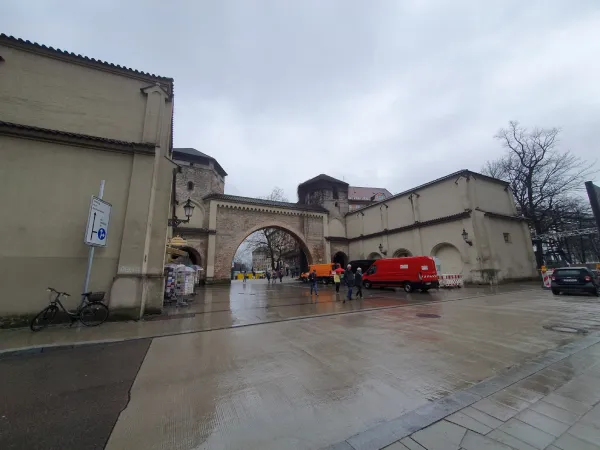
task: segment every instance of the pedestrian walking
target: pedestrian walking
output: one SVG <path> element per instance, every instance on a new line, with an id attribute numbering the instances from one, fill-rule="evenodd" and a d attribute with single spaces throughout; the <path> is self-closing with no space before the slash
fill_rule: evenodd
<path id="1" fill-rule="evenodd" d="M 360 298 L 362 300 L 363 296 L 362 291 L 362 268 L 358 267 L 354 279 L 355 279 L 356 295 L 356 299 Z"/>
<path id="2" fill-rule="evenodd" d="M 246 270 L 244 270 L 243 273 L 243 281 L 244 285 L 246 283 L 247 275 Z"/>
<path id="3" fill-rule="evenodd" d="M 341 282 L 339 273 L 335 272 L 334 273 L 333 277 L 334 281 L 336 294 L 339 294 L 340 286 Z"/>
<path id="4" fill-rule="evenodd" d="M 348 301 L 352 300 L 352 293 L 355 281 L 355 279 L 351 269 L 351 265 L 348 265 L 346 270 L 344 274 L 344 280 L 347 287 L 347 294 L 346 298 L 343 303 L 345 303 L 347 298 Z"/>
<path id="5" fill-rule="evenodd" d="M 280 269 L 279 272 L 278 276 L 279 274 L 280 283 L 282 283 L 283 275 L 283 269 Z"/>
<path id="6" fill-rule="evenodd" d="M 309 274 L 310 292 L 311 297 L 313 295 L 313 289 L 315 293 L 318 298 L 318 281 L 316 271 L 316 269 L 312 269 L 314 270 Z"/>
<path id="7" fill-rule="evenodd" d="M 268 281 L 268 284 L 270 284 L 271 276 L 271 272 L 268 270 L 266 270 L 266 277 Z"/>

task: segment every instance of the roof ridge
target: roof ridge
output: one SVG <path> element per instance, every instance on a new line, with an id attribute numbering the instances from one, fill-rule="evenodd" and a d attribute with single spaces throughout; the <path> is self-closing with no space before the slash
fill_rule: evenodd
<path id="1" fill-rule="evenodd" d="M 147 72 L 140 71 L 135 69 L 82 55 L 34 42 L 3 33 L 0 33 L 0 41 L 6 41 L 38 49 L 55 53 L 60 55 L 72 57 L 89 63 L 93 63 L 103 65 L 115 69 L 123 70 L 129 72 L 139 75 L 156 79 L 173 82 L 173 78 L 161 76 Z"/>

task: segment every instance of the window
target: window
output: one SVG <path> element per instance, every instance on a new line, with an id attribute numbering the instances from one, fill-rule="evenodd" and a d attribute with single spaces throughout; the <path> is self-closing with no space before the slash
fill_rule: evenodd
<path id="1" fill-rule="evenodd" d="M 503 233 L 503 235 L 505 243 L 511 243 L 512 241 L 510 233 Z"/>
<path id="2" fill-rule="evenodd" d="M 333 189 L 333 199 L 337 199 L 339 198 L 338 191 L 338 190 L 336 186 L 334 186 Z"/>
<path id="3" fill-rule="evenodd" d="M 192 181 L 188 181 L 187 185 L 187 189 L 190 191 L 192 191 L 194 188 L 194 183 Z"/>
<path id="4" fill-rule="evenodd" d="M 367 272 L 367 275 L 375 274 L 376 272 L 377 266 L 373 265 L 372 265 Z"/>

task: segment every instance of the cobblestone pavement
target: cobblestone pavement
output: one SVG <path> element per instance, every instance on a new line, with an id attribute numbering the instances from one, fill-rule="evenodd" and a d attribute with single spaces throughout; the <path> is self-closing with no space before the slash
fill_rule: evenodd
<path id="1" fill-rule="evenodd" d="M 600 344 L 595 344 L 545 368 L 491 395 L 487 396 L 427 427 L 384 448 L 388 450 L 504 450 L 600 450 Z M 347 448 L 361 448 L 351 446 Z"/>

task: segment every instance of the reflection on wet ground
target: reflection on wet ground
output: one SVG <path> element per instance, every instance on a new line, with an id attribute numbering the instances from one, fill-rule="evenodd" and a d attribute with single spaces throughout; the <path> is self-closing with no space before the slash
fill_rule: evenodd
<path id="1" fill-rule="evenodd" d="M 484 379 L 507 367 L 517 365 L 542 352 L 577 339 L 579 335 L 548 330 L 543 326 L 551 323 L 593 330 L 600 329 L 600 316 L 597 300 L 590 297 L 556 297 L 544 290 L 517 290 L 506 287 L 493 297 L 474 290 L 451 291 L 438 294 L 407 294 L 388 291 L 371 291 L 365 301 L 342 305 L 328 290 L 312 301 L 303 286 L 285 285 L 268 288 L 250 284 L 230 288 L 228 301 L 223 299 L 224 288 L 212 288 L 197 305 L 195 320 L 215 314 L 229 314 L 231 324 L 278 321 L 257 326 L 230 328 L 154 339 L 131 392 L 131 401 L 120 416 L 106 449 L 317 449 L 336 442 Z M 547 371 L 531 382 L 544 386 L 556 378 L 569 379 L 570 367 L 559 367 L 556 373 Z M 305 314 L 306 320 L 280 320 Z M 215 312 L 224 303 L 226 311 Z M 215 325 L 207 319 L 206 326 Z"/>
<path id="2" fill-rule="evenodd" d="M 308 285 L 294 281 L 269 284 L 264 280 L 251 280 L 245 284 L 238 280 L 231 285 L 217 285 L 200 288 L 187 307 L 167 307 L 161 317 L 153 317 L 146 321 L 106 323 L 97 328 L 55 326 L 36 334 L 31 333 L 29 329 L 11 330 L 0 330 L 0 350 L 42 345 L 68 344 L 73 342 L 130 339 L 169 335 L 188 332 L 205 331 L 327 314 L 337 314 L 367 309 L 397 307 L 409 304 L 429 303 L 527 288 L 537 288 L 537 285 L 510 285 L 492 288 L 485 286 L 471 287 L 460 289 L 423 293 L 418 292 L 407 294 L 400 290 L 364 290 L 365 300 L 354 300 L 345 304 L 341 302 L 346 294 L 343 287 L 337 297 L 333 286 L 320 286 L 319 297 L 311 296 Z"/>

